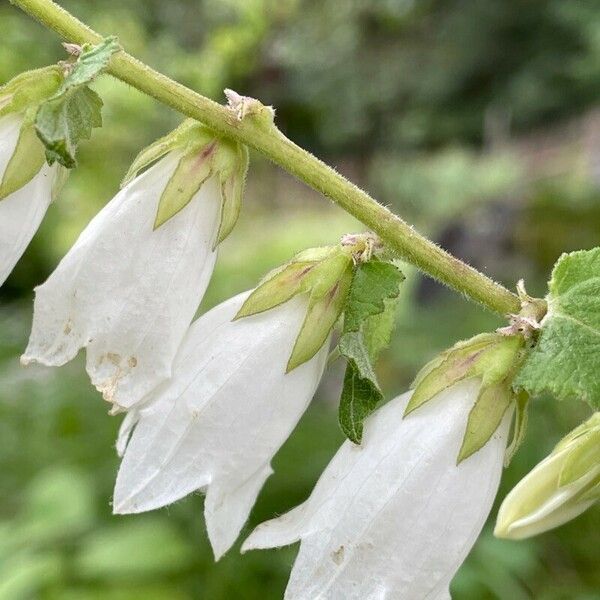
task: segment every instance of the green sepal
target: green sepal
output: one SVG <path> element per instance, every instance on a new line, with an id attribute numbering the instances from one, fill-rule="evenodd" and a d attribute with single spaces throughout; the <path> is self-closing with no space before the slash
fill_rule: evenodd
<path id="1" fill-rule="evenodd" d="M 269 310 L 287 301 L 299 293 L 309 293 L 315 298 L 325 295 L 334 285 L 351 263 L 350 259 L 335 246 L 310 249 L 297 254 L 291 261 L 268 274 L 246 300 L 236 315 L 234 319 L 246 317 Z"/>
<path id="2" fill-rule="evenodd" d="M 528 416 L 528 407 L 530 396 L 525 392 L 521 391 L 515 394 L 515 416 L 511 441 L 506 449 L 504 461 L 504 466 L 508 467 L 514 456 L 520 447 L 524 439 L 527 430 Z"/>
<path id="3" fill-rule="evenodd" d="M 12 79 L 0 88 L 0 117 L 15 112 L 22 112 L 30 108 L 35 107 L 41 102 L 54 95 L 61 85 L 64 77 L 61 69 L 57 64 L 46 67 L 22 73 Z"/>
<path id="4" fill-rule="evenodd" d="M 21 127 L 18 140 L 14 151 L 5 170 L 0 186 L 0 200 L 4 199 L 8 196 L 21 188 L 32 180 L 35 175 L 40 171 L 45 161 L 45 157 L 44 148 L 36 134 L 35 128 L 30 120 L 26 118 Z"/>
<path id="5" fill-rule="evenodd" d="M 165 223 L 187 206 L 202 185 L 212 175 L 212 165 L 211 156 L 215 153 L 217 146 L 217 141 L 213 140 L 206 145 L 193 148 L 181 157 L 176 168 L 164 189 L 160 198 L 153 228 L 156 229 Z"/>
<path id="6" fill-rule="evenodd" d="M 342 312 L 346 302 L 352 281 L 353 270 L 349 263 L 346 270 L 340 275 L 332 286 L 323 293 L 322 289 L 318 287 L 318 293 L 311 292 L 306 316 L 286 367 L 286 374 L 312 358 L 319 351 Z"/>
<path id="7" fill-rule="evenodd" d="M 405 416 L 409 414 L 444 390 L 458 382 L 471 377 L 482 377 L 482 385 L 489 385 L 500 381 L 506 377 L 507 373 L 513 366 L 524 343 L 523 337 L 517 336 L 505 336 L 501 334 L 480 334 L 469 340 L 460 342 L 434 359 L 419 373 L 413 384 L 414 392 L 405 410 Z"/>
<path id="8" fill-rule="evenodd" d="M 138 175 L 140 171 L 146 168 L 173 150 L 180 148 L 185 148 L 189 143 L 193 142 L 199 144 L 208 144 L 214 139 L 214 135 L 196 121 L 192 119 L 186 119 L 176 128 L 166 135 L 160 138 L 144 149 L 137 155 L 121 183 L 121 187 L 124 187 Z"/>
<path id="9" fill-rule="evenodd" d="M 465 432 L 456 463 L 459 464 L 479 450 L 487 443 L 499 426 L 507 410 L 515 398 L 508 382 L 502 382 L 487 386 L 482 385 L 478 397 L 469 414 Z"/>
<path id="10" fill-rule="evenodd" d="M 316 262 L 299 261 L 290 263 L 273 274 L 255 289 L 246 300 L 234 318 L 234 320 L 263 312 L 271 309 L 284 303 L 297 294 L 302 292 L 305 288 L 304 279 L 308 272 L 316 266 Z"/>
<path id="11" fill-rule="evenodd" d="M 245 185 L 249 162 L 249 156 L 247 146 L 233 142 L 223 142 L 224 148 L 226 143 L 232 146 L 230 150 L 233 155 L 230 164 L 233 166 L 229 169 L 225 168 L 220 171 L 221 212 L 219 228 L 215 244 L 215 247 L 228 237 L 237 222 L 241 209 Z"/>

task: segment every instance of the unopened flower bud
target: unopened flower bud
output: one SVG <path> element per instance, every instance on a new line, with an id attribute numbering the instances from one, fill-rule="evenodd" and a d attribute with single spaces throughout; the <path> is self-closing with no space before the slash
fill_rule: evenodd
<path id="1" fill-rule="evenodd" d="M 500 508 L 494 533 L 498 537 L 516 539 L 531 537 L 559 526 L 576 517 L 600 499 L 600 412 L 596 412 L 591 418 L 564 438 L 551 453 L 517 484 L 504 500 Z"/>

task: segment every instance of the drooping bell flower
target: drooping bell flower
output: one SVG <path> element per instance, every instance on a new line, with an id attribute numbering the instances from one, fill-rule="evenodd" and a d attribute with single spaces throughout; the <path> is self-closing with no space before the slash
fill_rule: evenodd
<path id="1" fill-rule="evenodd" d="M 24 252 L 36 232 L 57 189 L 64 169 L 57 164 L 50 166 L 46 163 L 44 148 L 35 131 L 34 120 L 39 103 L 52 94 L 59 86 L 62 76 L 55 66 L 22 74 L 0 88 L 0 285 L 2 285 Z"/>
<path id="2" fill-rule="evenodd" d="M 33 325 L 29 344 L 22 359 L 25 364 L 34 361 L 50 366 L 64 365 L 85 347 L 87 354 L 86 367 L 92 382 L 113 406 L 113 412 L 132 407 L 160 383 L 171 375 L 173 359 L 206 289 L 216 260 L 216 246 L 230 233 L 238 216 L 247 166 L 246 148 L 218 138 L 194 121 L 186 121 L 176 130 L 141 153 L 132 166 L 122 189 L 90 223 L 47 281 L 36 289 Z M 154 165 L 138 176 L 137 171 L 155 161 Z"/>
<path id="3" fill-rule="evenodd" d="M 271 472 L 271 459 L 288 437 L 309 404 L 324 370 L 328 352 L 330 332 L 342 309 L 351 276 L 351 260 L 349 256 L 334 257 L 330 260 L 316 260 L 304 254 L 269 278 L 251 294 L 241 294 L 219 305 L 198 319 L 190 328 L 177 355 L 171 380 L 157 388 L 124 424 L 117 447 L 125 451 L 115 487 L 113 506 L 115 513 L 137 513 L 167 505 L 199 489 L 206 493 L 205 516 L 209 538 L 217 559 L 234 544 L 264 482 Z M 125 440 L 133 426 L 131 440 Z"/>
<path id="4" fill-rule="evenodd" d="M 522 539 L 539 534 L 559 526 L 578 516 L 594 504 L 600 499 L 600 412 L 596 412 L 592 417 L 565 437 L 548 456 L 517 484 L 504 500 L 500 508 L 494 533 L 498 538 Z"/>
<path id="5" fill-rule="evenodd" d="M 286 545 L 302 541 L 284 597 L 290 600 L 313 598 L 355 600 L 408 598 L 449 599 L 449 584 L 478 537 L 496 495 L 506 451 L 508 429 L 517 398 L 510 385 L 524 342 L 520 335 L 483 334 L 455 345 L 425 366 L 414 381 L 413 390 L 380 407 L 365 421 L 361 445 L 346 440 L 321 476 L 308 500 L 288 513 L 258 526 L 242 546 L 242 551 Z M 514 437 L 520 439 L 523 419 L 517 419 Z"/>
<path id="6" fill-rule="evenodd" d="M 345 442 L 324 471 L 307 501 L 280 517 L 259 525 L 245 542 L 241 550 L 277 547 L 301 541 L 299 553 L 294 564 L 285 595 L 290 600 L 314 598 L 356 600 L 411 598 L 449 599 L 449 584 L 475 542 L 485 522 L 497 491 L 504 458 L 510 415 L 505 414 L 496 430 L 480 449 L 457 465 L 456 458 L 463 443 L 466 422 L 479 394 L 481 380 L 470 378 L 439 392 L 424 406 L 402 419 L 412 394 L 408 392 L 384 405 L 366 420 L 361 445 Z"/>

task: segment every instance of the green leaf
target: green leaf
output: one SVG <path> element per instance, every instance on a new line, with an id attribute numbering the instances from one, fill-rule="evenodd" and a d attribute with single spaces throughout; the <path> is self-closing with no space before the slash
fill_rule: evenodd
<path id="1" fill-rule="evenodd" d="M 34 126 L 30 123 L 24 123 L 21 128 L 17 144 L 5 170 L 0 186 L 0 200 L 5 198 L 25 185 L 39 172 L 45 162 L 44 148 L 36 134 Z"/>
<path id="2" fill-rule="evenodd" d="M 348 304 L 344 314 L 344 331 L 357 331 L 368 317 L 382 313 L 385 309 L 384 300 L 388 298 L 394 298 L 398 296 L 400 283 L 404 280 L 404 276 L 398 268 L 392 263 L 372 260 L 357 267 L 348 300 Z"/>
<path id="3" fill-rule="evenodd" d="M 364 421 L 376 408 L 383 398 L 382 394 L 374 380 L 362 377 L 353 361 L 348 361 L 344 378 L 343 387 L 339 407 L 339 422 L 342 430 L 349 439 L 356 444 L 360 444 L 362 440 Z"/>
<path id="4" fill-rule="evenodd" d="M 499 426 L 506 411 L 513 400 L 513 394 L 506 382 L 482 387 L 475 403 L 469 414 L 465 433 L 456 464 L 459 464 L 479 450 L 486 444 Z"/>
<path id="5" fill-rule="evenodd" d="M 587 402 L 596 410 L 600 409 L 600 314 L 600 247 L 592 250 L 563 254 L 556 264 L 549 285 L 548 312 L 542 323 L 542 328 L 539 340 L 526 359 L 515 381 L 515 386 L 532 394 L 539 394 L 545 391 L 552 392 L 558 399 L 578 398 Z"/>
<path id="6" fill-rule="evenodd" d="M 339 408 L 339 422 L 344 433 L 353 442 L 359 444 L 362 438 L 364 420 L 372 413 L 383 398 L 372 364 L 380 352 L 389 342 L 393 326 L 400 284 L 404 277 L 394 264 L 374 260 L 357 266 L 344 314 L 344 331 L 339 343 L 339 351 L 347 360 L 347 364 Z"/>
<path id="7" fill-rule="evenodd" d="M 35 123 L 38 136 L 46 148 L 46 158 L 49 164 L 58 162 L 65 167 L 72 168 L 76 165 L 75 154 L 80 140 L 90 138 L 92 129 L 102 125 L 101 110 L 102 102 L 99 96 L 86 85 L 106 68 L 112 54 L 120 49 L 115 38 L 111 37 L 94 46 L 85 45 L 76 62 L 69 67 L 69 71 L 55 95 L 39 106 Z"/>
<path id="8" fill-rule="evenodd" d="M 383 398 L 371 361 L 370 350 L 366 347 L 362 332 L 347 332 L 340 339 L 339 346 L 341 354 L 347 358 L 347 364 L 339 407 L 339 420 L 341 428 L 347 437 L 356 444 L 360 444 L 362 437 L 364 420 L 372 413 Z"/>
<path id="9" fill-rule="evenodd" d="M 64 90 L 71 87 L 75 87 L 89 83 L 108 66 L 110 59 L 113 54 L 121 49 L 115 36 L 111 36 L 104 39 L 96 45 L 87 44 L 82 47 L 82 51 L 66 77 L 63 86 Z"/>
<path id="10" fill-rule="evenodd" d="M 75 154 L 79 142 L 83 139 L 90 139 L 92 128 L 102 126 L 101 111 L 102 101 L 98 95 L 85 85 L 80 87 L 72 88 L 40 105 L 36 119 L 36 129 L 39 137 L 46 148 L 46 157 L 49 164 L 57 162 L 68 168 L 72 168 L 76 165 Z"/>

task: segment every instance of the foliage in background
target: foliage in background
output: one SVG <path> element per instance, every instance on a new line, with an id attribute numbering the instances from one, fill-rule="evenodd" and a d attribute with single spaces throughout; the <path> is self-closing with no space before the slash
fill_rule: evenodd
<path id="1" fill-rule="evenodd" d="M 135 55 L 221 102 L 223 87 L 231 87 L 277 106 L 278 122 L 293 139 L 324 156 L 454 252 L 513 286 L 515 275 L 526 275 L 531 293 L 540 292 L 559 253 L 598 244 L 600 217 L 599 157 L 586 147 L 583 135 L 560 156 L 564 168 L 557 174 L 546 168 L 543 157 L 522 151 L 519 140 L 591 110 L 600 95 L 600 13 L 594 0 L 493 1 L 331 0 L 144 0 L 64 1 L 64 5 L 102 32 L 117 35 Z M 295 549 L 237 555 L 235 550 L 214 566 L 202 524 L 200 496 L 188 498 L 167 511 L 129 517 L 111 517 L 109 503 L 117 461 L 113 445 L 118 424 L 86 380 L 80 363 L 54 371 L 20 369 L 18 361 L 30 322 L 32 287 L 44 280 L 91 217 L 113 195 L 136 152 L 177 124 L 179 117 L 121 83 L 103 77 L 91 86 L 102 95 L 104 127 L 81 145 L 77 167 L 27 253 L 0 294 L 0 599 L 86 600 L 280 598 Z M 256 283 L 263 274 L 307 246 L 332 243 L 342 234 L 362 227 L 253 155 L 247 196 L 238 227 L 224 245 L 203 309 Z M 597 508 L 564 527 L 524 543 L 495 540 L 487 529 L 452 585 L 456 599 L 592 600 L 600 587 L 597 559 L 588 552 L 600 523 Z M 377 370 L 385 395 L 402 392 L 424 362 L 457 340 L 500 325 L 496 319 L 402 268 L 407 277 L 400 294 L 397 331 Z M 275 469 L 253 513 L 251 526 L 302 501 L 343 437 L 337 426 L 334 403 L 343 375 L 338 366 L 325 381 L 316 401 L 275 461 Z M 57 39 L 5 3 L 0 8 L 0 83 L 21 71 L 65 58 Z M 499 500 L 569 430 L 588 415 L 584 405 L 546 403 L 542 397 L 533 403 L 528 439 L 504 476 Z M 66 503 L 58 502 L 59 490 L 68 490 Z"/>

